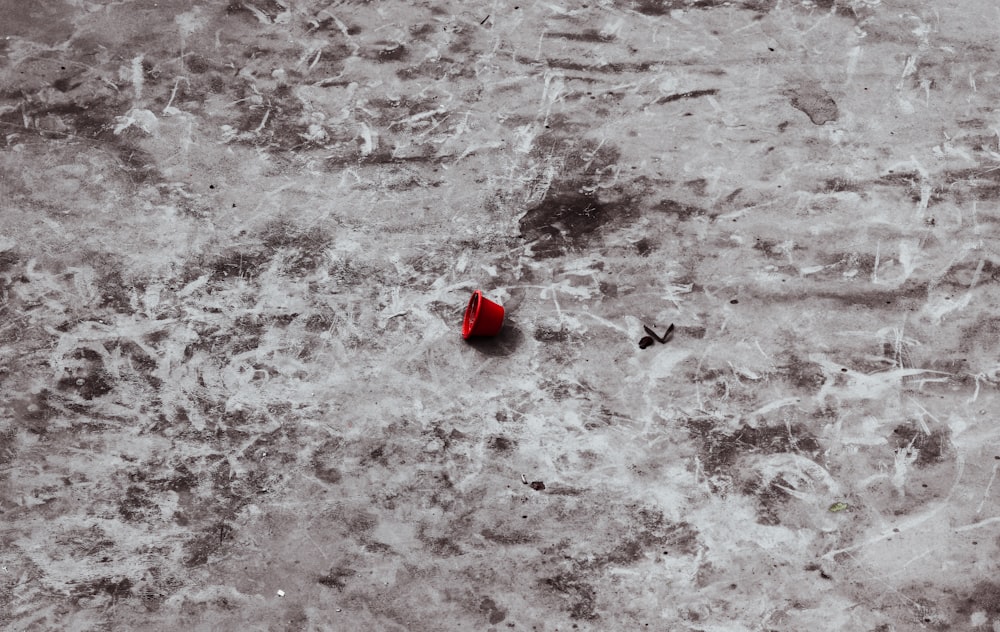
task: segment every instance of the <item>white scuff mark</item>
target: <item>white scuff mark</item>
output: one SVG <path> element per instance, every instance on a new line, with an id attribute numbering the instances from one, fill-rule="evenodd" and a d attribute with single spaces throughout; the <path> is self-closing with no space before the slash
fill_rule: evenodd
<path id="1" fill-rule="evenodd" d="M 680 308 L 680 304 L 682 300 L 682 295 L 690 293 L 693 287 L 693 284 L 670 284 L 665 287 L 663 296 L 664 300 L 668 301 L 674 304 L 675 307 Z"/>
<path id="2" fill-rule="evenodd" d="M 855 73 L 860 59 L 862 49 L 860 45 L 856 45 L 849 50 L 847 58 L 848 58 L 846 72 L 847 80 L 849 83 Z"/>
<path id="3" fill-rule="evenodd" d="M 253 5 L 244 2 L 240 5 L 255 15 L 260 22 L 264 24 L 271 24 L 271 19 L 262 11 Z"/>
<path id="4" fill-rule="evenodd" d="M 997 476 L 998 470 L 1000 467 L 1000 463 L 995 463 L 992 469 L 992 473 L 984 491 L 983 497 L 977 509 L 976 513 L 977 517 L 981 512 L 988 498 L 990 490 Z"/>
<path id="5" fill-rule="evenodd" d="M 830 264 L 826 265 L 821 265 L 809 266 L 798 269 L 801 276 L 805 276 L 819 272 L 826 269 L 834 266 L 839 264 Z"/>
<path id="6" fill-rule="evenodd" d="M 182 47 L 187 38 L 199 30 L 204 26 L 205 22 L 202 17 L 202 7 L 196 6 L 189 11 L 176 15 L 173 22 L 177 25 L 179 34 L 182 41 Z"/>
<path id="7" fill-rule="evenodd" d="M 968 79 L 969 83 L 971 89 L 974 93 L 977 92 L 977 87 L 974 75 L 974 72 L 970 71 Z"/>
<path id="8" fill-rule="evenodd" d="M 186 77 L 177 77 L 176 79 L 169 99 L 161 114 L 162 115 L 167 116 L 180 113 L 179 109 L 172 107 L 172 104 L 176 96 L 178 90 L 179 84 L 182 80 L 186 82 L 190 85 L 190 83 Z"/>
<path id="9" fill-rule="evenodd" d="M 740 366 L 740 367 L 735 366 L 732 362 L 728 362 L 730 367 L 737 379 L 741 376 L 754 381 L 761 379 L 760 375 L 745 367 Z"/>
<path id="10" fill-rule="evenodd" d="M 440 107 L 436 109 L 423 112 L 401 119 L 399 119 L 390 124 L 390 127 L 394 126 L 398 124 L 405 125 L 412 125 L 415 123 L 434 116 L 447 113 L 447 109 L 443 107 Z"/>
<path id="11" fill-rule="evenodd" d="M 864 399 L 881 399 L 900 388 L 903 378 L 929 373 L 949 375 L 945 372 L 914 368 L 901 368 L 877 373 L 867 374 L 852 370 L 828 359 L 822 354 L 809 354 L 810 360 L 820 365 L 827 379 L 824 384 L 815 396 L 818 401 L 823 402 L 826 396 L 835 394 L 842 398 L 853 400 Z M 846 384 L 840 385 L 838 380 L 846 377 Z"/>
<path id="12" fill-rule="evenodd" d="M 901 240 L 899 244 L 899 250 L 898 261 L 903 270 L 902 278 L 897 281 L 900 283 L 905 282 L 913 273 L 917 267 L 917 255 L 919 252 L 919 245 L 917 241 L 913 240 Z"/>
<path id="13" fill-rule="evenodd" d="M 269 118 L 271 111 L 269 107 L 263 117 L 259 125 L 254 131 L 255 134 L 261 132 L 264 128 Z"/>
<path id="14" fill-rule="evenodd" d="M 914 114 L 915 110 L 914 106 L 906 99 L 901 95 L 897 96 L 897 101 L 899 108 L 902 113 L 906 115 L 910 115 Z"/>
<path id="15" fill-rule="evenodd" d="M 918 459 L 920 450 L 912 447 L 915 437 L 906 448 L 897 450 L 894 459 L 894 470 L 891 481 L 896 490 L 898 496 L 903 497 L 906 495 L 905 490 L 905 486 L 907 474 L 910 468 Z"/>
<path id="16" fill-rule="evenodd" d="M 369 156 L 377 147 L 378 138 L 367 124 L 368 123 L 361 122 L 361 134 L 363 142 L 360 151 L 362 156 Z"/>
<path id="17" fill-rule="evenodd" d="M 542 98 L 542 117 L 545 123 L 548 123 L 549 118 L 552 106 L 564 98 L 563 94 L 565 90 L 564 74 L 557 72 L 545 71 Z"/>
<path id="18" fill-rule="evenodd" d="M 456 158 L 455 163 L 457 163 L 463 159 L 483 149 L 498 149 L 503 147 L 503 141 L 493 141 L 491 142 L 471 144 Z"/>
<path id="19" fill-rule="evenodd" d="M 154 113 L 145 109 L 140 109 L 132 108 L 125 115 L 116 117 L 116 125 L 113 131 L 114 135 L 119 135 L 126 130 L 132 127 L 136 127 L 148 134 L 154 136 L 158 135 L 159 122 Z"/>
<path id="20" fill-rule="evenodd" d="M 995 523 L 1000 522 L 1000 516 L 996 516 L 974 523 L 967 525 L 962 526 L 955 529 L 956 532 L 963 532 L 980 528 L 987 525 Z"/>
<path id="21" fill-rule="evenodd" d="M 799 400 L 793 397 L 780 399 L 765 405 L 749 413 L 748 417 L 754 417 L 761 416 L 779 409 L 796 404 Z"/>
<path id="22" fill-rule="evenodd" d="M 873 284 L 878 284 L 878 270 L 880 263 L 880 241 L 881 240 L 877 241 L 876 252 L 871 279 Z"/>
<path id="23" fill-rule="evenodd" d="M 790 483 L 797 483 L 794 489 L 785 487 L 787 491 L 803 500 L 807 500 L 816 495 L 824 497 L 835 496 L 840 493 L 840 487 L 829 472 L 815 461 L 798 454 L 782 453 L 761 457 L 755 461 L 754 466 L 762 475 L 765 481 L 772 481 L 780 477 Z M 815 483 L 820 483 L 825 490 L 816 490 Z"/>
<path id="24" fill-rule="evenodd" d="M 144 71 L 142 63 L 145 55 L 141 54 L 133 58 L 131 62 L 131 80 L 133 87 L 135 101 L 141 100 L 144 84 Z"/>
<path id="25" fill-rule="evenodd" d="M 535 126 L 529 123 L 518 128 L 515 132 L 514 150 L 519 153 L 528 154 L 531 150 L 534 140 L 536 136 L 535 131 Z"/>
<path id="26" fill-rule="evenodd" d="M 925 93 L 925 107 L 929 106 L 929 90 L 932 82 L 928 79 L 924 79 L 920 81 L 920 87 L 924 89 Z"/>
<path id="27" fill-rule="evenodd" d="M 972 294 L 970 289 L 960 298 L 953 298 L 948 294 L 938 293 L 928 298 L 922 312 L 928 316 L 934 324 L 940 324 L 944 316 L 955 311 L 960 311 L 966 308 L 971 302 Z"/>
<path id="28" fill-rule="evenodd" d="M 211 276 L 206 274 L 201 276 L 189 283 L 183 288 L 176 293 L 179 298 L 184 298 L 191 295 L 198 290 L 206 286 Z"/>

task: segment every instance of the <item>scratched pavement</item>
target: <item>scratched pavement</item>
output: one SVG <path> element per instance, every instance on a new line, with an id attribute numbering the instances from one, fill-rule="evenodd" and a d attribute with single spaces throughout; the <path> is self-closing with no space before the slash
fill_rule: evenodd
<path id="1" fill-rule="evenodd" d="M 985 0 L 598 0 L 594 2 L 261 0 L 0 0 L 0 628 L 7 630 L 532 630 L 657 630 L 678 632 L 1000 630 L 1000 429 L 998 335 L 1000 331 L 1000 80 L 996 5 Z M 477 287 L 508 310 L 501 335 L 468 343 L 460 335 L 463 309 Z M 672 337 L 640 349 L 646 326 L 661 335 L 673 323 Z"/>

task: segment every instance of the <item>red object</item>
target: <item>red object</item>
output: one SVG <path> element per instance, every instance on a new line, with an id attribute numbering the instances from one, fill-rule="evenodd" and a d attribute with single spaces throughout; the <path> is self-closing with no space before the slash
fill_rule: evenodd
<path id="1" fill-rule="evenodd" d="M 502 306 L 485 298 L 480 290 L 476 290 L 471 297 L 465 312 L 462 332 L 463 338 L 467 339 L 473 336 L 495 336 L 502 327 L 505 311 Z"/>

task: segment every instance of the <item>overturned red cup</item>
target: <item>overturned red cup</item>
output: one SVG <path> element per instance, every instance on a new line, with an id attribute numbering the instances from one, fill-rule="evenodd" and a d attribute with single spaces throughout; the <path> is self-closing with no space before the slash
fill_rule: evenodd
<path id="1" fill-rule="evenodd" d="M 504 308 L 500 305 L 491 301 L 483 296 L 481 290 L 476 290 L 471 297 L 466 309 L 464 317 L 462 334 L 465 339 L 475 336 L 494 336 L 499 333 L 503 323 L 505 312 Z"/>

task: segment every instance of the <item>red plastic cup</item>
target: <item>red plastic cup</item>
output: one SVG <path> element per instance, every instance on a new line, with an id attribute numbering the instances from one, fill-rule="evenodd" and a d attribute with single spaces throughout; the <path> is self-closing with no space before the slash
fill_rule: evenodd
<path id="1" fill-rule="evenodd" d="M 476 290 L 470 299 L 464 317 L 462 334 L 465 339 L 475 336 L 496 336 L 502 327 L 505 311 L 502 306 L 485 298 L 480 290 Z"/>

